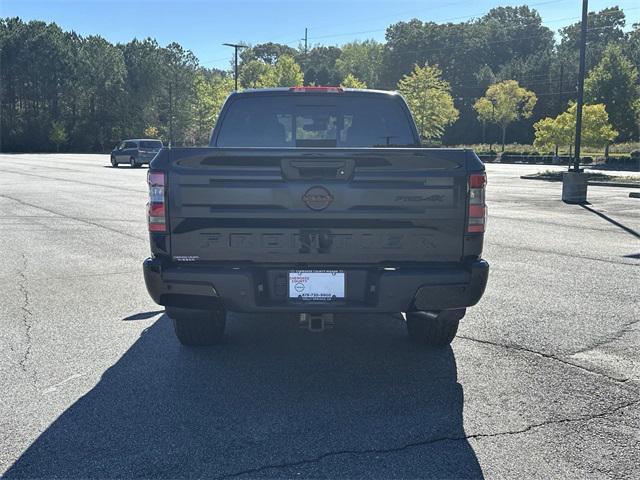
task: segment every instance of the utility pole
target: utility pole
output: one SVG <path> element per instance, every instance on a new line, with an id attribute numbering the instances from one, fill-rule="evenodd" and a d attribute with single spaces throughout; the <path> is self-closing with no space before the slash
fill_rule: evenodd
<path id="1" fill-rule="evenodd" d="M 304 49 L 305 55 L 306 57 L 308 45 L 308 30 L 306 26 L 305 28 L 305 33 L 304 38 L 300 39 L 303 40 L 304 40 Z"/>
<path id="2" fill-rule="evenodd" d="M 578 172 L 579 170 L 580 158 L 581 136 L 583 101 L 584 88 L 585 66 L 586 37 L 587 33 L 588 5 L 588 0 L 583 0 L 582 5 L 581 37 L 580 42 L 580 54 L 579 65 L 578 88 L 576 118 L 576 126 L 573 171 Z"/>
<path id="3" fill-rule="evenodd" d="M 238 88 L 238 50 L 241 48 L 248 48 L 248 46 L 247 45 L 239 44 L 223 43 L 224 46 L 228 46 L 234 48 L 234 59 L 235 57 L 234 66 L 234 73 L 235 89 L 237 92 Z"/>

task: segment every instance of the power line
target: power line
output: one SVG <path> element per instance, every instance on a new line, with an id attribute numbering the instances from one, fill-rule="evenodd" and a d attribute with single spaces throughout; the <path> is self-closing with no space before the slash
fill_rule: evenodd
<path id="1" fill-rule="evenodd" d="M 216 58 L 218 59 L 212 59 L 199 61 L 199 63 L 204 65 L 221 61 L 227 60 L 229 59 L 228 56 L 224 56 L 226 57 Z"/>
<path id="2" fill-rule="evenodd" d="M 441 4 L 434 6 L 429 6 L 429 12 L 440 9 L 456 5 L 464 4 L 468 4 L 468 0 L 463 0 L 465 1 L 452 2 Z M 562 3 L 570 0 L 550 0 L 530 5 L 533 6 L 542 5 L 552 3 Z M 337 25 L 333 22 L 329 23 L 312 24 L 311 27 L 316 28 L 323 25 L 328 25 L 334 27 Z M 367 21 L 381 19 L 389 19 L 389 14 L 384 16 L 378 16 L 374 18 L 370 17 L 366 19 Z M 395 12 L 396 16 L 401 14 L 403 15 L 411 12 L 415 12 L 417 11 L 414 9 Z M 282 44 L 289 45 L 296 42 L 299 40 L 295 40 Z M 270 41 L 274 41 L 286 37 L 276 37 Z M 372 32 L 376 32 L 385 31 L 385 29 L 377 29 Z M 362 21 L 362 16 L 357 19 Z M 463 17 L 467 19 L 471 17 Z M 312 37 L 315 38 L 322 38 L 320 37 Z"/>
<path id="3" fill-rule="evenodd" d="M 468 48 L 468 45 L 457 44 L 448 47 L 430 48 L 422 48 L 410 50 L 402 50 L 398 52 L 404 55 L 412 53 L 440 52 L 452 50 L 456 50 L 462 48 Z M 477 46 L 481 48 L 487 45 L 501 44 L 506 43 L 512 43 L 515 41 L 529 40 L 539 38 L 541 37 L 541 33 L 537 33 L 536 35 L 526 36 L 513 38 L 502 40 L 489 41 L 483 42 Z"/>
<path id="4" fill-rule="evenodd" d="M 462 16 L 451 17 L 437 20 L 433 23 L 449 22 L 455 20 L 460 20 L 477 18 L 483 16 L 487 14 L 487 12 L 475 14 Z M 337 36 L 346 36 L 354 34 L 372 33 L 376 33 L 388 30 L 385 27 L 384 29 L 366 30 L 368 31 L 355 32 L 340 34 L 319 36 L 317 37 L 312 37 L 312 39 L 330 38 Z M 545 1 L 527 5 L 527 6 L 531 7 L 557 3 L 562 3 L 569 0 L 548 0 Z M 446 4 L 442 6 L 442 7 L 455 5 L 461 3 L 469 4 L 467 2 L 456 2 L 454 3 Z"/>
<path id="5" fill-rule="evenodd" d="M 310 40 L 363 34 L 368 33 L 376 33 L 386 31 L 389 27 L 382 29 L 367 30 L 359 31 L 355 31 L 337 34 L 309 37 L 305 35 L 307 43 Z M 487 14 L 486 13 L 453 17 L 438 20 L 436 23 L 443 22 L 448 22 L 454 20 L 477 18 Z M 580 17 L 566 17 L 547 20 L 542 23 L 542 27 L 546 23 L 550 23 L 558 21 L 575 20 L 579 20 Z M 531 7 L 539 6 L 548 4 L 561 3 L 566 0 L 550 0 L 527 5 Z M 430 13 L 431 11 L 468 2 L 452 2 L 443 4 L 430 8 Z M 298 45 L 301 39 L 297 39 L 286 42 L 278 42 L 284 45 L 291 46 Z M 204 60 L 199 63 L 204 64 L 226 60 L 227 56 L 222 58 Z M 598 13 L 601 16 L 619 13 L 621 11 L 606 12 Z M 502 27 L 502 31 L 506 30 L 522 28 L 518 26 L 513 27 Z M 624 8 L 624 11 L 635 10 L 639 9 L 640 7 L 632 7 L 628 8 Z M 277 37 L 270 40 L 272 42 L 284 37 Z M 257 44 L 266 42 L 255 42 Z M 532 24 L 531 26 L 536 26 Z"/>
<path id="6" fill-rule="evenodd" d="M 450 50 L 454 50 L 459 48 L 468 47 L 465 45 L 453 45 L 448 47 L 428 48 L 422 48 L 410 50 L 402 50 L 402 54 L 445 51 Z M 482 45 L 506 43 L 510 43 L 517 41 L 537 38 L 544 34 L 541 32 L 531 36 L 511 38 L 509 39 L 484 42 Z M 529 26 L 538 26 L 533 24 L 525 26 L 507 27 L 502 28 L 499 32 L 501 33 L 512 30 L 525 29 Z M 589 28 L 588 31 L 601 30 L 616 28 L 619 27 L 615 25 L 610 25 L 606 26 Z M 216 59 L 209 60 L 198 62 L 204 65 L 213 62 L 227 60 L 228 56 Z M 359 32 L 353 32 L 345 35 L 357 34 Z M 288 44 L 281 44 L 289 46 L 295 42 L 291 42 Z M 307 37 L 312 39 L 321 37 Z M 244 48 L 250 48 L 250 46 L 245 45 Z"/>
<path id="7" fill-rule="evenodd" d="M 305 52 L 308 51 L 307 41 L 310 40 L 336 37 L 339 36 L 350 36 L 375 32 L 386 31 L 388 27 L 383 29 L 359 31 L 313 37 L 308 37 L 306 27 L 305 30 Z M 429 48 L 423 48 L 411 50 L 402 50 L 402 55 L 414 53 L 433 52 L 455 50 L 459 48 L 466 47 L 466 45 L 454 45 L 449 47 Z M 510 39 L 484 42 L 482 45 L 506 43 L 517 41 L 532 39 L 539 37 L 544 33 L 540 32 L 535 35 Z M 521 30 L 530 27 L 538 27 L 538 24 L 529 24 L 524 26 L 502 27 L 499 31 L 500 33 L 513 30 Z M 611 15 L 626 11 L 640 9 L 640 7 L 632 7 L 621 10 L 597 13 L 602 16 Z M 608 29 L 621 28 L 616 25 L 607 25 L 599 27 L 590 27 L 588 31 L 604 30 Z M 544 23 L 576 19 L 581 17 L 564 17 L 564 18 L 548 20 L 540 25 L 544 27 Z M 478 15 L 469 15 L 449 18 L 442 21 L 470 18 L 476 18 Z M 229 57 L 202 61 L 203 65 L 225 60 Z M 547 1 L 527 5 L 531 7 L 552 3 L 559 3 L 555 1 Z M 282 43 L 282 45 L 292 46 L 301 40 L 295 40 L 288 43 Z M 445 7 L 454 4 L 446 4 Z M 246 44 L 244 48 L 249 48 Z"/>
<path id="8" fill-rule="evenodd" d="M 376 33 L 386 31 L 389 27 L 382 29 L 378 29 L 347 32 L 343 33 L 311 37 L 311 40 L 347 36 L 371 33 Z M 454 20 L 460 20 L 478 18 L 487 14 L 480 14 L 452 17 L 439 20 L 433 23 L 440 24 Z M 598 13 L 598 15 L 603 16 L 611 15 L 626 11 L 640 9 L 640 7 L 629 7 L 622 10 Z M 571 17 L 567 17 L 543 21 L 540 26 L 546 26 L 543 24 L 559 21 L 574 20 L 578 20 L 581 18 L 575 16 Z M 555 1 L 548 1 L 527 5 L 530 7 L 552 3 L 559 3 Z M 523 28 L 520 26 L 516 26 L 514 27 L 504 27 L 502 30 L 513 28 L 514 29 Z M 530 26 L 535 26 L 537 25 L 531 24 Z"/>

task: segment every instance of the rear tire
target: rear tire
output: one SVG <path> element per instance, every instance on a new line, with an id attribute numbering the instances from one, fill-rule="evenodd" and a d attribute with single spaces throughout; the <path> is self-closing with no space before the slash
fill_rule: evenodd
<path id="1" fill-rule="evenodd" d="M 116 157 L 112 155 L 110 160 L 112 168 L 116 168 L 118 167 L 118 163 L 115 158 Z"/>
<path id="2" fill-rule="evenodd" d="M 140 166 L 141 165 L 137 163 L 135 157 L 131 157 L 130 160 L 130 166 L 133 168 L 139 168 Z"/>
<path id="3" fill-rule="evenodd" d="M 418 344 L 435 347 L 440 347 L 449 345 L 455 337 L 459 325 L 459 321 L 465 315 L 465 309 L 449 310 L 439 312 L 435 312 L 415 311 L 406 313 L 406 324 L 409 337 L 412 341 Z"/>
<path id="4" fill-rule="evenodd" d="M 226 320 L 226 311 L 220 307 L 209 310 L 202 310 L 174 307 L 166 307 L 166 313 L 172 320 L 175 334 L 181 344 L 188 346 L 206 346 L 220 343 L 224 335 Z"/>

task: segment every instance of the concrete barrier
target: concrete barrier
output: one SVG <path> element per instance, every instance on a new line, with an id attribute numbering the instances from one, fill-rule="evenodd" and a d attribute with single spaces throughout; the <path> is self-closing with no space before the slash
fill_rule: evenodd
<path id="1" fill-rule="evenodd" d="M 580 171 L 563 172 L 562 200 L 566 203 L 577 204 L 584 204 L 587 200 L 587 193 L 588 179 L 581 169 Z"/>

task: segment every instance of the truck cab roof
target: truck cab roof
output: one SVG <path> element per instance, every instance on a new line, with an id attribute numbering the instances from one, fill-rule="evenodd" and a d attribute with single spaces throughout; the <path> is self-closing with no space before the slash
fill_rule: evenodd
<path id="1" fill-rule="evenodd" d="M 258 88 L 251 88 L 236 92 L 234 92 L 229 96 L 253 96 L 257 95 L 286 94 L 298 95 L 303 94 L 314 94 L 325 95 L 338 94 L 374 95 L 399 96 L 399 92 L 395 91 L 368 89 L 348 88 L 337 86 L 314 86 L 310 87 L 300 86 L 295 87 L 280 87 Z"/>

